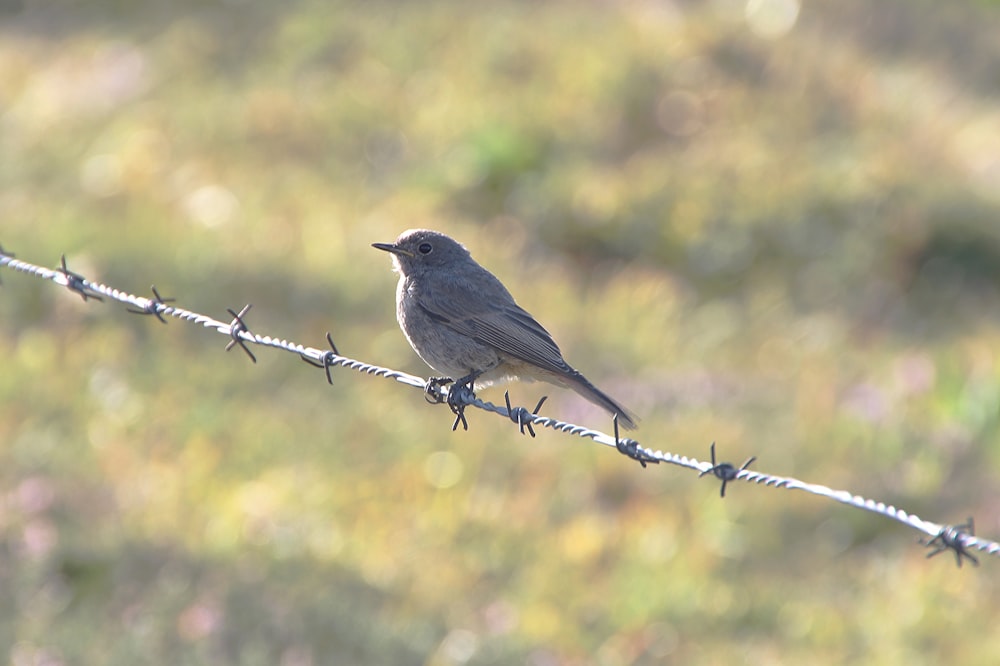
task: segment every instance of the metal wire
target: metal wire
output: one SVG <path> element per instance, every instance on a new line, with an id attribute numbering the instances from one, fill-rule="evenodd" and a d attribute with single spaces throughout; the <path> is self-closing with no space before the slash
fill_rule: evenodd
<path id="1" fill-rule="evenodd" d="M 713 443 L 711 462 L 644 447 L 634 440 L 620 438 L 615 424 L 615 437 L 600 431 L 538 415 L 522 407 L 500 406 L 477 398 L 466 386 L 432 385 L 427 379 L 339 355 L 328 334 L 331 350 L 318 349 L 278 338 L 253 334 L 244 320 L 251 306 L 246 306 L 239 312 L 229 311 L 233 318 L 229 323 L 169 304 L 173 299 L 162 298 L 153 286 L 154 298 L 137 296 L 103 284 L 92 282 L 69 270 L 63 256 L 60 268 L 49 269 L 19 260 L 0 246 L 0 266 L 51 281 L 76 293 L 85 300 L 107 298 L 132 306 L 131 312 L 154 316 L 163 321 L 166 316 L 198 324 L 232 338 L 226 350 L 238 345 L 255 361 L 247 344 L 276 348 L 293 353 L 326 370 L 329 379 L 330 368 L 340 367 L 375 376 L 387 378 L 424 391 L 436 402 L 446 402 L 457 415 L 455 426 L 464 421 L 464 408 L 472 407 L 508 418 L 534 436 L 533 425 L 592 440 L 599 444 L 612 447 L 643 465 L 662 463 L 696 471 L 702 476 L 710 474 L 722 481 L 722 496 L 730 481 L 743 481 L 768 487 L 802 491 L 895 520 L 930 537 L 919 542 L 931 549 L 928 558 L 945 551 L 953 552 L 959 567 L 965 559 L 978 566 L 978 561 L 969 551 L 974 550 L 994 556 L 1000 555 L 1000 543 L 975 536 L 972 518 L 960 525 L 947 525 L 931 522 L 891 505 L 819 484 L 768 474 L 747 469 L 753 457 L 739 469 L 729 463 L 716 463 Z"/>

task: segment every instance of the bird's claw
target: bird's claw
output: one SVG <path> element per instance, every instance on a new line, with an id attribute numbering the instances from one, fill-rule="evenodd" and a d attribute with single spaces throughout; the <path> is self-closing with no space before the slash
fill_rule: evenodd
<path id="1" fill-rule="evenodd" d="M 446 377 L 429 378 L 425 386 L 425 398 L 429 403 L 436 404 L 446 402 L 451 410 L 457 416 L 451 430 L 455 431 L 461 423 L 464 430 L 468 430 L 468 423 L 464 413 L 466 406 L 476 398 L 473 388 L 475 380 L 483 373 L 479 372 L 473 372 L 466 376 L 456 380 Z M 448 384 L 452 384 L 446 395 L 441 389 Z"/>
<path id="2" fill-rule="evenodd" d="M 430 377 L 427 381 L 424 388 L 424 396 L 426 401 L 431 404 L 439 404 L 446 401 L 445 396 L 441 389 L 455 380 L 447 377 Z"/>

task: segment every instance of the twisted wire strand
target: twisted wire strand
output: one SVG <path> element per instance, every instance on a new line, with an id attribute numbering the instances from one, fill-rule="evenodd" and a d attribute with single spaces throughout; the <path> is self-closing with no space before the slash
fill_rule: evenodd
<path id="1" fill-rule="evenodd" d="M 1000 543 L 974 536 L 971 523 L 955 526 L 931 522 L 891 505 L 823 485 L 746 469 L 736 469 L 725 463 L 720 465 L 664 451 L 644 447 L 634 440 L 623 440 L 600 431 L 532 413 L 521 407 L 509 409 L 480 399 L 467 389 L 456 391 L 454 386 L 438 387 L 443 399 L 462 409 L 469 406 L 499 415 L 520 424 L 529 424 L 592 440 L 597 443 L 615 448 L 643 463 L 662 463 L 697 471 L 701 475 L 713 472 L 725 482 L 737 480 L 775 488 L 801 491 L 886 517 L 919 531 L 932 538 L 921 542 L 935 549 L 928 556 L 947 550 L 953 551 L 960 567 L 963 556 L 978 564 L 968 551 L 972 549 L 991 555 L 1000 556 Z M 100 296 L 136 307 L 141 314 L 168 316 L 197 324 L 246 343 L 279 349 L 307 358 L 320 367 L 343 367 L 366 374 L 392 379 L 405 385 L 427 391 L 428 379 L 346 357 L 334 351 L 310 347 L 283 339 L 257 335 L 249 331 L 242 319 L 249 306 L 227 323 L 199 313 L 166 304 L 154 290 L 155 299 L 134 295 L 100 283 L 92 282 L 65 268 L 65 258 L 61 269 L 49 269 L 16 259 L 0 247 L 0 266 L 52 281 L 86 298 Z"/>

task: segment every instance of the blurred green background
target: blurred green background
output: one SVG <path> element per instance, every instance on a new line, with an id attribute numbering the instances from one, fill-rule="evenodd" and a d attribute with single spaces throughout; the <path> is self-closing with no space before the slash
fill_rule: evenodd
<path id="1" fill-rule="evenodd" d="M 710 441 L 733 463 L 758 454 L 757 469 L 850 489 L 944 523 L 976 515 L 979 534 L 1000 537 L 1000 104 L 1000 7 L 986 0 L 716 0 L 709 2 L 95 2 L 7 0 L 0 5 L 0 242 L 24 259 L 54 267 L 61 253 L 86 277 L 141 294 L 153 283 L 185 307 L 216 316 L 250 301 L 252 330 L 321 347 L 327 329 L 347 356 L 427 375 L 395 324 L 389 258 L 368 246 L 414 226 L 434 227 L 458 238 L 553 332 L 571 363 L 642 416 L 641 443 L 706 460 Z M 199 327 L 140 318 L 6 269 L 0 296 L 0 660 L 10 664 L 532 664 L 1000 664 L 998 562 L 957 570 L 949 554 L 928 562 L 913 530 L 812 496 L 736 484 L 721 501 L 716 484 L 674 468 L 641 469 L 609 449 L 547 431 L 531 440 L 497 417 L 474 412 L 470 432 L 450 432 L 451 414 L 401 385 L 340 370 L 329 388 L 320 372 L 285 354 L 262 349 L 257 366 Z M 570 392 L 515 384 L 514 401 L 527 406 L 547 392 L 546 414 L 608 430 L 607 417 Z"/>

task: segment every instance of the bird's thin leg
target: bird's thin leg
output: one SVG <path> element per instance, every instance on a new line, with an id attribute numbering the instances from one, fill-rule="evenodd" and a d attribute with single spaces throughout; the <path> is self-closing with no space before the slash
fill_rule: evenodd
<path id="1" fill-rule="evenodd" d="M 459 379 L 454 380 L 456 387 L 461 386 L 465 386 L 470 389 L 472 389 L 475 380 L 483 374 L 484 370 L 478 370 L 469 373 L 469 374 Z"/>

